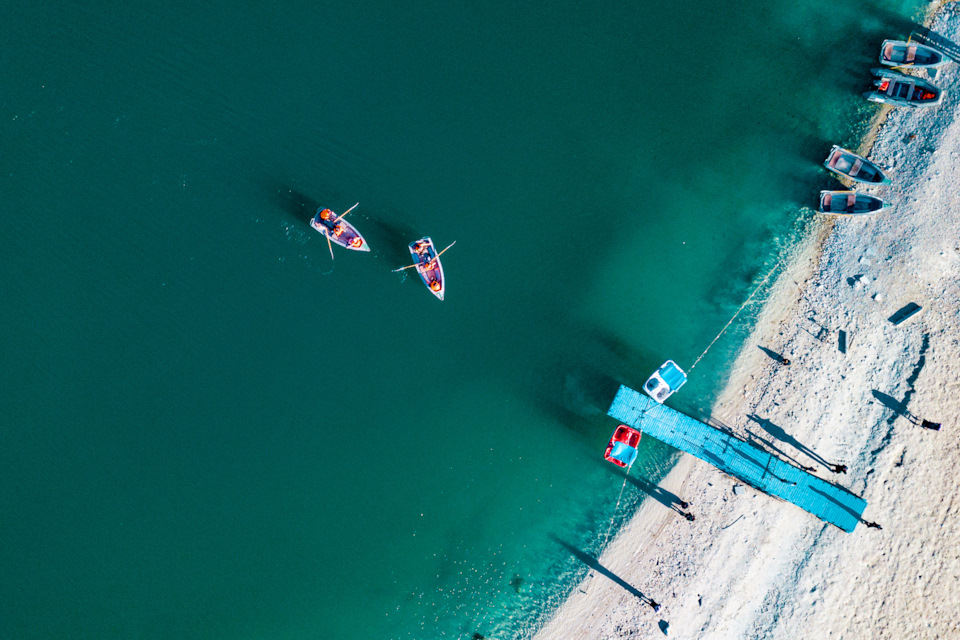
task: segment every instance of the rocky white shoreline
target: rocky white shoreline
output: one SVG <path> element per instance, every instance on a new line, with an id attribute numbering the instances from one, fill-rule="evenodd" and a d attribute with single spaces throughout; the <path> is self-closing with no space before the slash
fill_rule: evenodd
<path id="1" fill-rule="evenodd" d="M 869 501 L 863 519 L 881 524 L 881 530 L 860 525 L 849 535 L 797 508 L 747 488 L 738 495 L 731 491 L 736 482 L 706 463 L 685 455 L 660 486 L 692 503 L 694 523 L 656 501 L 648 499 L 599 560 L 603 567 L 662 605 L 658 613 L 609 579 L 593 570 L 537 635 L 537 640 L 676 637 L 685 638 L 960 638 L 960 375 L 960 109 L 960 65 L 954 63 L 938 71 L 934 82 L 947 92 L 938 109 L 893 110 L 878 127 L 869 159 L 893 167 L 893 184 L 865 189 L 898 205 L 876 216 L 820 221 L 776 284 L 753 333 L 736 361 L 729 383 L 712 410 L 714 416 L 742 436 L 762 438 L 815 473 L 847 487 Z M 945 3 L 932 20 L 932 30 L 960 43 L 960 3 Z M 890 317 L 911 302 L 922 309 L 898 325 Z M 790 365 L 779 364 L 758 347 L 787 356 Z M 834 473 L 827 464 L 846 464 L 847 474 Z M 921 427 L 923 420 L 942 424 L 940 431 Z M 839 350 L 840 331 L 846 337 L 846 354 Z"/>

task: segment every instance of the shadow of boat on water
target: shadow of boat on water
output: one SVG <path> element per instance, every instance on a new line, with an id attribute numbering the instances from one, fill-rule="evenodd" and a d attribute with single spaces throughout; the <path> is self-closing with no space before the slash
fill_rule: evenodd
<path id="1" fill-rule="evenodd" d="M 363 234 L 374 251 L 385 260 L 391 268 L 397 268 L 413 264 L 413 259 L 407 247 L 410 243 L 428 234 L 418 234 L 412 227 L 379 212 L 363 212 L 359 215 L 363 221 Z"/>
<path id="2" fill-rule="evenodd" d="M 418 233 L 411 227 L 382 212 L 365 210 L 362 203 L 350 214 L 351 221 L 367 241 L 374 253 L 386 261 L 393 268 L 404 266 L 413 263 L 407 246 L 424 235 Z M 312 229 L 310 224 L 316 213 L 322 207 L 333 208 L 332 203 L 323 203 L 304 192 L 288 185 L 281 184 L 270 189 L 274 196 L 276 206 L 281 210 L 288 221 L 304 228 Z M 343 211 L 348 210 L 351 205 L 344 205 Z"/>
<path id="3" fill-rule="evenodd" d="M 277 205 L 291 221 L 310 227 L 310 222 L 316 214 L 317 209 L 321 206 L 319 202 L 301 191 L 287 186 L 281 186 L 273 191 Z"/>

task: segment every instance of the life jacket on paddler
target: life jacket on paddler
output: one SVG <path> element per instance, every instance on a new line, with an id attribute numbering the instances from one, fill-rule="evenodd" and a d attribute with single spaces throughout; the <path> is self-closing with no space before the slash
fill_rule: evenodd
<path id="1" fill-rule="evenodd" d="M 338 223 L 333 226 L 332 232 L 333 230 L 333 235 L 338 238 L 342 235 L 344 228 L 340 223 Z"/>
<path id="2" fill-rule="evenodd" d="M 361 247 L 363 243 L 363 241 L 359 236 L 354 238 L 349 243 L 352 247 L 357 248 Z"/>
<path id="3" fill-rule="evenodd" d="M 320 217 L 324 220 L 328 220 L 333 212 L 331 210 L 327 209 L 323 209 L 320 213 Z"/>
<path id="4" fill-rule="evenodd" d="M 425 253 L 430 246 L 426 243 L 417 242 L 414 247 L 414 250 L 419 254 Z"/>
<path id="5" fill-rule="evenodd" d="M 435 279 L 431 281 L 430 285 L 429 285 L 431 290 L 435 292 L 439 292 L 441 289 L 441 285 L 439 281 Z"/>

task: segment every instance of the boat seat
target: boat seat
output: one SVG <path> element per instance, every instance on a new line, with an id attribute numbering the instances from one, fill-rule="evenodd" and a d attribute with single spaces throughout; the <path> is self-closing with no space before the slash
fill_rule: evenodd
<path id="1" fill-rule="evenodd" d="M 863 163 L 859 158 L 854 163 L 848 174 L 849 176 L 853 177 L 857 175 L 862 167 Z"/>
<path id="2" fill-rule="evenodd" d="M 893 55 L 894 45 L 891 43 L 889 43 L 884 47 L 883 56 L 885 60 L 893 61 Z"/>
<path id="3" fill-rule="evenodd" d="M 829 211 L 831 206 L 832 200 L 832 193 L 827 193 L 823 195 L 822 209 Z"/>
<path id="4" fill-rule="evenodd" d="M 829 167 L 831 168 L 835 168 L 842 155 L 839 151 L 833 153 L 833 155 L 830 160 Z"/>
<path id="5" fill-rule="evenodd" d="M 850 193 L 847 197 L 847 211 L 853 211 L 855 206 L 856 200 L 856 194 Z"/>
<path id="6" fill-rule="evenodd" d="M 917 44 L 912 44 L 908 46 L 906 54 L 906 62 L 910 63 L 915 61 L 917 48 Z"/>

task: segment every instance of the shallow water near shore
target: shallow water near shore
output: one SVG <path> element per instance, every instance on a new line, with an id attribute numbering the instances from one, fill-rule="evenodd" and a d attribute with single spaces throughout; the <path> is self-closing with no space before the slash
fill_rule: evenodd
<path id="1" fill-rule="evenodd" d="M 643 498 L 642 482 L 627 483 L 619 510 L 613 511 L 624 475 L 600 458 L 614 425 L 603 413 L 619 382 L 637 387 L 667 357 L 688 368 L 808 223 L 818 189 L 836 183 L 818 166 L 832 143 L 853 146 L 876 107 L 861 98 L 882 37 L 907 36 L 920 2 L 697 2 L 669 5 L 619 4 L 596 14 L 573 3 L 462 8 L 443 3 L 294 5 L 283 10 L 156 4 L 130 9 L 100 3 L 83 7 L 16 3 L 0 32 L 8 46 L 0 76 L 6 99 L 0 112 L 2 225 L 0 428 L 0 567 L 0 625 L 13 637 L 210 637 L 334 638 L 527 637 L 587 570 L 574 551 L 594 555 Z M 704 416 L 753 315 L 751 308 L 703 359 L 670 405 Z M 335 252 L 305 223 L 319 204 L 341 211 L 360 200 L 351 220 L 374 247 L 371 254 Z M 438 303 L 413 275 L 390 273 L 409 259 L 405 244 L 423 234 L 443 247 L 448 297 Z M 632 475 L 653 482 L 671 465 L 671 451 L 647 438 Z"/>

